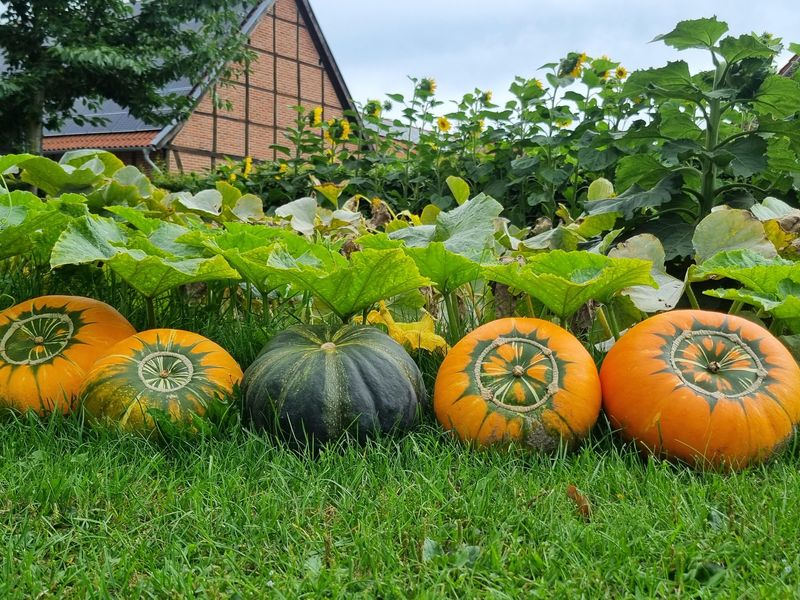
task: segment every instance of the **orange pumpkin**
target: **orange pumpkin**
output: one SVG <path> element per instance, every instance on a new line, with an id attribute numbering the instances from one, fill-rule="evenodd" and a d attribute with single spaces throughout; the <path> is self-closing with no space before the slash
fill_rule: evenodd
<path id="1" fill-rule="evenodd" d="M 127 320 L 111 306 L 96 300 L 74 296 L 42 296 L 16 305 L 0 313 L 0 404 L 22 412 L 32 410 L 42 415 L 55 411 L 66 413 L 73 408 L 77 392 L 85 375 L 98 358 L 106 354 L 113 344 L 133 334 L 135 330 Z"/>
<path id="2" fill-rule="evenodd" d="M 439 370 L 434 388 L 434 409 L 437 419 L 446 429 L 454 431 L 461 439 L 482 446 L 499 443 L 517 442 L 539 450 L 552 451 L 562 445 L 573 446 L 590 431 L 598 417 L 601 403 L 599 379 L 594 361 L 578 340 L 565 330 L 548 321 L 530 318 L 504 318 L 481 326 L 459 341 L 448 353 Z"/>
<path id="3" fill-rule="evenodd" d="M 97 362 L 85 379 L 80 391 L 81 406 L 92 422 L 147 434 L 156 429 L 161 417 L 192 432 L 195 418 L 203 418 L 212 402 L 229 400 L 243 375 L 239 365 L 222 347 L 202 336 L 192 332 L 170 329 L 155 329 L 136 334 L 121 341 L 113 347 L 105 357 Z"/>
<path id="4" fill-rule="evenodd" d="M 743 318 L 722 313 L 693 310 L 680 310 L 654 316 L 633 327 L 611 348 L 600 369 L 604 408 L 613 424 L 625 438 L 634 440 L 646 452 L 679 459 L 697 466 L 741 468 L 769 457 L 790 438 L 800 416 L 800 368 L 786 348 L 764 328 Z"/>

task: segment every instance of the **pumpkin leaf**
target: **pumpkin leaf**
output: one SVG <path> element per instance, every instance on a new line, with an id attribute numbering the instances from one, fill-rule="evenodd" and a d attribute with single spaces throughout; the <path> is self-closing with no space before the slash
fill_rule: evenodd
<path id="1" fill-rule="evenodd" d="M 699 265 L 693 266 L 690 270 L 690 281 L 699 281 L 726 278 L 734 280 L 751 289 L 769 293 L 776 292 L 778 281 L 800 275 L 800 263 L 795 262 L 777 257 L 768 258 L 754 250 L 744 248 L 720 252 Z"/>
<path id="2" fill-rule="evenodd" d="M 377 250 L 366 249 L 359 252 L 354 252 L 346 265 L 323 269 L 307 265 L 285 254 L 273 253 L 267 266 L 277 280 L 289 283 L 299 290 L 309 292 L 344 321 L 351 316 L 381 301 L 431 284 L 430 280 L 420 275 L 415 263 L 402 249 Z"/>
<path id="3" fill-rule="evenodd" d="M 449 293 L 465 283 L 480 278 L 481 274 L 481 266 L 468 258 L 450 251 L 440 242 L 434 242 L 423 248 L 406 248 L 405 252 L 413 259 L 421 275 L 430 279 L 438 290 L 445 294 Z"/>
<path id="4" fill-rule="evenodd" d="M 178 192 L 170 195 L 165 199 L 165 203 L 169 204 L 173 203 L 192 213 L 207 217 L 214 218 L 219 216 L 222 210 L 223 196 L 218 190 L 203 190 L 194 195 L 188 192 Z"/>
<path id="5" fill-rule="evenodd" d="M 614 258 L 582 251 L 569 252 L 555 250 L 547 253 L 533 256 L 525 266 L 515 263 L 484 267 L 484 274 L 487 279 L 499 282 L 524 292 L 540 301 L 555 314 L 562 318 L 572 317 L 589 299 L 607 303 L 623 289 L 638 285 L 657 285 L 650 274 L 651 265 L 648 261 L 626 258 Z"/>
<path id="6" fill-rule="evenodd" d="M 490 196 L 483 194 L 479 195 L 450 211 L 442 212 L 437 216 L 435 233 L 433 241 L 443 242 L 446 248 L 452 252 L 475 258 L 481 255 L 494 235 L 494 219 L 500 215 L 503 209 L 502 205 Z"/>
<path id="7" fill-rule="evenodd" d="M 265 217 L 263 206 L 263 201 L 257 196 L 253 194 L 245 194 L 238 199 L 230 212 L 239 220 L 246 223 L 264 221 Z"/>
<path id="8" fill-rule="evenodd" d="M 778 284 L 776 293 L 772 294 L 762 293 L 746 289 L 724 289 L 706 290 L 704 294 L 714 297 L 740 302 L 754 306 L 769 313 L 774 318 L 784 323 L 793 335 L 800 333 L 800 282 L 783 279 Z"/>
<path id="9" fill-rule="evenodd" d="M 446 178 L 446 182 L 457 204 L 461 205 L 469 199 L 470 193 L 470 188 L 466 181 L 459 177 L 451 175 Z"/>
<path id="10" fill-rule="evenodd" d="M 40 155 L 16 164 L 21 169 L 20 180 L 40 188 L 50 195 L 54 196 L 66 192 L 76 192 L 84 190 L 102 180 L 105 169 L 104 163 L 98 159 L 89 160 L 78 167 L 67 164 L 60 164 Z"/>
<path id="11" fill-rule="evenodd" d="M 629 297 L 638 310 L 648 313 L 658 312 L 672 309 L 676 306 L 683 294 L 685 287 L 685 282 L 666 273 L 665 260 L 665 252 L 660 240 L 651 234 L 639 234 L 619 244 L 609 252 L 608 256 L 614 258 L 635 258 L 650 261 L 652 265 L 650 273 L 657 286 L 656 288 L 644 285 L 634 286 L 623 290 L 622 294 Z"/>
<path id="12" fill-rule="evenodd" d="M 697 225 L 692 240 L 697 263 L 702 263 L 722 251 L 738 249 L 750 249 L 768 258 L 777 256 L 777 251 L 775 247 L 766 236 L 764 225 L 748 211 L 740 209 L 732 209 L 725 207 L 708 215 Z"/>
<path id="13" fill-rule="evenodd" d="M 178 241 L 197 244 L 214 254 L 222 256 L 241 274 L 243 278 L 254 285 L 260 292 L 265 293 L 287 283 L 283 278 L 276 278 L 274 269 L 267 265 L 277 248 L 303 264 L 314 266 L 324 270 L 347 264 L 347 260 L 336 249 L 313 243 L 289 230 L 237 223 L 226 223 L 226 231 L 210 236 L 203 234 L 198 236 L 196 232 L 180 237 Z"/>
<path id="14" fill-rule="evenodd" d="M 315 199 L 310 197 L 304 197 L 285 204 L 275 209 L 275 216 L 283 218 L 288 218 L 292 229 L 304 235 L 313 235 L 316 218 L 317 208 L 317 203 Z"/>
<path id="15" fill-rule="evenodd" d="M 741 249 L 720 253 L 704 263 L 689 270 L 687 277 L 694 281 L 725 278 L 733 280 L 743 285 L 742 289 L 722 289 L 706 290 L 705 295 L 745 303 L 770 313 L 772 317 L 785 322 L 793 332 L 800 332 L 800 263 L 778 258 L 767 258 L 751 250 Z"/>
<path id="16" fill-rule="evenodd" d="M 0 197 L 0 259 L 4 259 L 25 254 L 32 251 L 35 247 L 41 231 L 56 231 L 60 224 L 68 218 L 54 208 L 52 204 L 42 202 L 38 197 L 27 191 L 16 190 Z"/>
<path id="17" fill-rule="evenodd" d="M 124 249 L 128 239 L 128 234 L 114 220 L 96 215 L 87 215 L 70 222 L 58 238 L 53 247 L 50 259 L 51 269 L 66 265 L 76 265 L 108 260 Z"/>
<path id="18" fill-rule="evenodd" d="M 103 165 L 101 173 L 107 177 L 111 177 L 126 166 L 117 156 L 110 152 L 104 150 L 90 149 L 79 149 L 65 152 L 59 160 L 59 164 L 81 169 L 87 162 L 96 161 Z"/>
<path id="19" fill-rule="evenodd" d="M 132 287 L 148 298 L 153 298 L 175 287 L 186 284 L 222 280 L 240 280 L 240 274 L 232 268 L 222 256 L 207 258 L 171 259 L 152 255 L 136 249 L 129 249 L 116 254 L 105 262 L 109 267 Z"/>
<path id="20" fill-rule="evenodd" d="M 478 261 L 493 239 L 495 229 L 494 220 L 499 216 L 503 209 L 502 205 L 486 194 L 480 194 L 449 211 L 440 212 L 436 217 L 436 225 L 420 225 L 407 227 L 389 233 L 389 238 L 402 240 L 410 247 L 423 247 L 432 242 L 442 242 L 449 251 Z"/>
<path id="21" fill-rule="evenodd" d="M 0 156 L 0 175 L 4 174 L 17 165 L 34 157 L 32 154 L 7 154 L 9 155 Z"/>

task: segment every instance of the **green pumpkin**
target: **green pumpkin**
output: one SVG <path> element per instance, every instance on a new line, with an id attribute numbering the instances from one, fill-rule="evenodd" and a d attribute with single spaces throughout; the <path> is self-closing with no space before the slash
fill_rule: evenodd
<path id="1" fill-rule="evenodd" d="M 360 440 L 376 434 L 408 429 L 416 423 L 418 405 L 425 402 L 426 394 L 421 373 L 412 359 L 398 343 L 374 327 L 350 326 L 335 330 L 322 326 L 299 325 L 279 333 L 264 348 L 253 364 L 246 370 L 242 384 L 245 411 L 255 429 L 277 432 L 295 443 L 309 441 L 324 443 L 348 434 Z"/>

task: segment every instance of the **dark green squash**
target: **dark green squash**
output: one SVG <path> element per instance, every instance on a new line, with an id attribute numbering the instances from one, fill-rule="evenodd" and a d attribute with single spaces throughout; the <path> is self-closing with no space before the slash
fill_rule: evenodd
<path id="1" fill-rule="evenodd" d="M 348 434 L 361 440 L 376 434 L 408 429 L 416 423 L 418 404 L 425 402 L 426 393 L 421 374 L 413 360 L 398 343 L 375 327 L 349 326 L 336 330 L 321 326 L 298 325 L 279 333 L 266 345 L 257 359 L 245 372 L 242 386 L 245 412 L 254 428 L 277 433 L 297 443 L 309 441 L 324 443 Z"/>

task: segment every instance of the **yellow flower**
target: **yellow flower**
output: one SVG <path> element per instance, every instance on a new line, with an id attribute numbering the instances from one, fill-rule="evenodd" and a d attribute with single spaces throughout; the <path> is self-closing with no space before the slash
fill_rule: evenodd
<path id="1" fill-rule="evenodd" d="M 280 163 L 278 166 L 278 170 L 274 177 L 275 180 L 280 180 L 283 174 L 284 175 L 288 170 L 288 165 L 285 163 Z"/>
<path id="2" fill-rule="evenodd" d="M 477 128 L 479 132 L 482 132 L 484 130 L 485 126 L 485 121 L 482 119 L 481 119 L 477 121 Z"/>
<path id="3" fill-rule="evenodd" d="M 556 126 L 560 128 L 564 128 L 567 127 L 572 124 L 572 119 L 562 118 L 564 119 L 557 119 L 555 122 Z"/>
<path id="4" fill-rule="evenodd" d="M 244 178 L 248 178 L 249 175 L 252 171 L 253 161 L 252 157 L 248 156 L 244 159 L 243 176 Z"/>
<path id="5" fill-rule="evenodd" d="M 367 322 L 371 324 L 382 324 L 386 326 L 389 336 L 409 350 L 426 350 L 432 352 L 440 350 L 444 352 L 447 348 L 447 343 L 443 338 L 435 333 L 435 322 L 429 313 L 424 313 L 421 321 L 405 323 L 395 321 L 384 302 L 380 302 L 378 311 L 371 311 L 367 317 Z M 360 322 L 359 317 L 353 320 Z"/>
<path id="6" fill-rule="evenodd" d="M 616 68 L 615 74 L 617 78 L 621 80 L 626 78 L 628 74 L 627 70 L 622 66 L 621 65 Z"/>
<path id="7" fill-rule="evenodd" d="M 379 100 L 369 100 L 364 107 L 364 114 L 368 116 L 376 118 L 381 116 L 383 106 Z"/>
<path id="8" fill-rule="evenodd" d="M 451 123 L 446 117 L 442 116 L 437 119 L 437 125 L 438 129 L 442 132 L 448 132 L 451 128 Z"/>
<path id="9" fill-rule="evenodd" d="M 231 182 L 235 182 L 237 178 L 237 177 L 236 173 L 232 172 L 229 175 L 228 180 Z"/>
<path id="10" fill-rule="evenodd" d="M 580 75 L 583 66 L 587 59 L 586 53 L 582 53 L 578 55 L 575 65 L 569 75 L 573 77 L 577 77 Z"/>
<path id="11" fill-rule="evenodd" d="M 488 104 L 491 102 L 493 94 L 491 90 L 486 90 L 488 91 L 484 92 L 481 99 L 483 104 Z"/>
<path id="12" fill-rule="evenodd" d="M 539 90 L 543 90 L 543 84 L 540 80 L 536 79 L 533 79 L 532 81 L 533 85 L 539 89 Z"/>
<path id="13" fill-rule="evenodd" d="M 423 93 L 428 95 L 432 95 L 435 93 L 437 85 L 433 78 L 422 78 L 418 86 L 418 90 Z"/>
<path id="14" fill-rule="evenodd" d="M 341 119 L 340 122 L 341 129 L 341 133 L 339 137 L 340 140 L 347 140 L 349 137 L 352 131 L 350 123 L 347 119 Z"/>
<path id="15" fill-rule="evenodd" d="M 319 127 L 322 123 L 323 109 L 321 106 L 313 109 L 310 114 L 309 122 L 311 127 Z"/>

